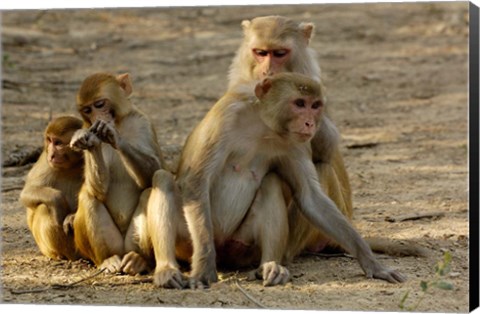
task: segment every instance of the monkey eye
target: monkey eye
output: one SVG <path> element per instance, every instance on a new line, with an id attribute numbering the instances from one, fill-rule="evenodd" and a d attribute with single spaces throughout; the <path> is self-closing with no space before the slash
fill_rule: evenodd
<path id="1" fill-rule="evenodd" d="M 268 55 L 268 51 L 260 49 L 253 49 L 253 53 L 258 56 L 265 57 Z"/>
<path id="2" fill-rule="evenodd" d="M 280 49 L 278 50 L 274 50 L 273 53 L 274 57 L 281 58 L 287 55 L 290 52 L 286 49 Z"/>
<path id="3" fill-rule="evenodd" d="M 294 102 L 295 106 L 299 107 L 300 108 L 304 108 L 305 106 L 305 100 L 303 99 L 296 99 Z"/>
<path id="4" fill-rule="evenodd" d="M 82 112 L 87 115 L 91 113 L 92 111 L 92 109 L 90 107 L 86 107 L 82 109 Z"/>
<path id="5" fill-rule="evenodd" d="M 98 109 L 102 108 L 105 104 L 105 100 L 103 99 L 101 100 L 97 100 L 99 101 L 94 102 L 93 106 Z"/>
<path id="6" fill-rule="evenodd" d="M 317 101 L 313 103 L 312 106 L 313 109 L 317 109 L 323 106 L 323 102 L 321 101 Z"/>

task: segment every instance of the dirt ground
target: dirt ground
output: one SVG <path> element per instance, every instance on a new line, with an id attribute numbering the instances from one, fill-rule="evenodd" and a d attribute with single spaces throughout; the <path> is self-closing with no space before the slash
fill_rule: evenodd
<path id="1" fill-rule="evenodd" d="M 167 307 L 203 307 L 339 310 L 398 311 L 403 296 L 409 292 L 405 305 L 412 307 L 419 301 L 415 311 L 468 312 L 469 275 L 468 260 L 468 168 L 467 164 L 468 88 L 468 2 L 441 3 L 340 4 L 297 6 L 220 7 L 78 10 L 2 12 L 2 155 L 4 162 L 16 153 L 30 151 L 41 145 L 43 130 L 51 116 L 74 112 L 75 93 L 84 77 L 98 71 L 131 72 L 134 85 L 133 100 L 153 121 L 166 156 L 175 156 L 189 133 L 225 90 L 229 64 L 241 40 L 241 20 L 263 15 L 278 14 L 316 24 L 316 34 L 312 44 L 317 52 L 328 93 L 331 116 L 342 132 L 342 148 L 352 183 L 355 214 L 354 224 L 363 235 L 414 241 L 428 250 L 428 257 L 393 257 L 378 255 L 381 261 L 409 276 L 407 282 L 398 284 L 366 279 L 356 261 L 348 257 L 300 256 L 289 267 L 294 279 L 285 286 L 266 288 L 258 281 L 245 281 L 247 272 L 220 272 L 221 281 L 205 291 L 177 291 L 158 289 L 146 281 L 150 276 L 116 276 L 101 274 L 66 289 L 55 288 L 54 284 L 68 284 L 95 274 L 96 270 L 86 262 L 51 261 L 40 254 L 26 225 L 25 212 L 17 200 L 30 166 L 2 167 L 2 289 L 1 303 L 124 305 Z M 451 271 L 443 279 L 454 285 L 452 290 L 429 288 L 423 300 L 420 282 L 435 280 L 435 267 L 447 251 L 452 254 Z M 435 215 L 420 219 L 391 222 L 395 218 L 416 213 Z"/>

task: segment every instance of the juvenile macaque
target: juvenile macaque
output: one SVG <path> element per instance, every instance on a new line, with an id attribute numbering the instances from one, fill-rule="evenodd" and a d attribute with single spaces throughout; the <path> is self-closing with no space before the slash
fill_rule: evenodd
<path id="1" fill-rule="evenodd" d="M 171 211 L 176 211 L 178 206 L 174 190 L 175 185 L 171 174 L 164 170 L 164 163 L 154 128 L 148 118 L 135 107 L 128 98 L 132 92 L 132 85 L 128 73 L 116 76 L 104 73 L 98 73 L 85 78 L 77 95 L 77 107 L 84 120 L 84 128 L 76 132 L 70 144 L 73 148 L 84 151 L 85 161 L 85 182 L 80 191 L 78 210 L 74 218 L 75 243 L 82 255 L 91 260 L 98 266 L 112 272 L 121 272 L 131 274 L 143 273 L 155 266 L 154 282 L 159 285 L 171 285 L 180 289 L 185 282 L 174 260 L 172 265 L 156 262 L 165 260 L 164 255 L 170 253 L 168 244 L 175 243 L 176 231 L 170 221 L 161 218 Z M 167 282 L 162 282 L 165 273 L 169 274 Z"/>
<path id="2" fill-rule="evenodd" d="M 283 73 L 266 78 L 254 88 L 255 98 L 249 92 L 242 94 L 247 87 L 237 86 L 217 102 L 188 138 L 184 148 L 178 170 L 177 179 L 183 198 L 184 213 L 192 239 L 193 251 L 190 287 L 201 287 L 217 280 L 216 259 L 233 256 L 229 262 L 235 261 L 239 264 L 250 262 L 260 262 L 257 272 L 266 285 L 284 284 L 289 278 L 289 272 L 281 263 L 287 254 L 289 235 L 289 215 L 285 200 L 291 195 L 305 220 L 356 257 L 367 277 L 372 277 L 394 282 L 404 281 L 404 277 L 399 272 L 383 267 L 374 257 L 368 245 L 353 228 L 320 186 L 312 159 L 311 140 L 323 125 L 323 115 L 325 100 L 321 85 L 307 76 L 289 73 Z"/>
<path id="3" fill-rule="evenodd" d="M 44 255 L 53 259 L 76 259 L 77 255 L 75 251 L 71 226 L 65 218 L 76 211 L 78 193 L 82 184 L 83 170 L 83 154 L 72 150 L 68 145 L 75 131 L 82 128 L 82 120 L 69 116 L 62 116 L 50 121 L 44 133 L 44 150 L 27 176 L 24 188 L 20 195 L 20 201 L 27 209 L 27 223 L 40 250 Z"/>

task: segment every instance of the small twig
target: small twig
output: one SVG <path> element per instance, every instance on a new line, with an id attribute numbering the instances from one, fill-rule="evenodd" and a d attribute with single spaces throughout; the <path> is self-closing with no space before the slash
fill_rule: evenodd
<path id="1" fill-rule="evenodd" d="M 91 275 L 74 282 L 67 284 L 53 284 L 46 287 L 27 290 L 11 290 L 12 295 L 13 294 L 19 294 L 34 293 L 43 292 L 52 289 L 67 289 L 72 287 L 80 283 L 93 278 L 97 276 L 106 270 L 105 268 L 104 268 Z"/>
<path id="2" fill-rule="evenodd" d="M 410 220 L 418 220 L 424 218 L 435 218 L 442 217 L 446 214 L 443 212 L 435 212 L 431 213 L 418 213 L 409 215 L 405 215 L 396 217 L 386 217 L 385 220 L 389 222 L 398 222 Z"/>
<path id="3" fill-rule="evenodd" d="M 245 297 L 246 297 L 252 302 L 256 305 L 261 308 L 267 309 L 267 307 L 258 301 L 253 297 L 245 290 L 241 287 L 238 281 L 239 280 L 234 280 L 234 283 L 237 288 L 238 289 L 243 293 Z"/>
<path id="4" fill-rule="evenodd" d="M 112 283 L 107 286 L 113 287 L 116 286 L 130 285 L 133 285 L 145 283 L 152 283 L 153 281 L 153 279 L 151 278 L 146 278 L 142 279 L 138 279 L 136 280 L 119 283 Z"/>
<path id="5" fill-rule="evenodd" d="M 379 143 L 375 142 L 370 142 L 366 143 L 360 143 L 347 145 L 347 148 L 350 149 L 358 149 L 367 148 L 371 148 L 375 147 L 379 145 Z"/>
<path id="6" fill-rule="evenodd" d="M 350 258 L 354 258 L 353 256 L 346 253 L 326 253 L 308 252 L 303 253 L 303 254 L 311 256 L 314 256 L 328 258 L 345 257 Z"/>

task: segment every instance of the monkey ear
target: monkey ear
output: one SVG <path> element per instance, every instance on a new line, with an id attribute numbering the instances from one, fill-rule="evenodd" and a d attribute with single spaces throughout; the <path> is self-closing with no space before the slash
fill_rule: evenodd
<path id="1" fill-rule="evenodd" d="M 119 83 L 121 88 L 125 91 L 126 95 L 127 96 L 128 96 L 132 93 L 133 89 L 129 73 L 125 73 L 117 76 L 116 78 Z"/>
<path id="2" fill-rule="evenodd" d="M 268 92 L 272 86 L 272 83 L 270 79 L 267 78 L 263 80 L 263 82 L 257 84 L 255 88 L 255 94 L 257 98 L 261 100 Z"/>
<path id="3" fill-rule="evenodd" d="M 250 28 L 251 22 L 250 20 L 243 20 L 241 23 L 241 25 L 244 31 L 246 31 Z"/>
<path id="4" fill-rule="evenodd" d="M 313 37 L 314 31 L 314 24 L 312 23 L 301 23 L 300 26 L 300 28 L 308 44 Z"/>

